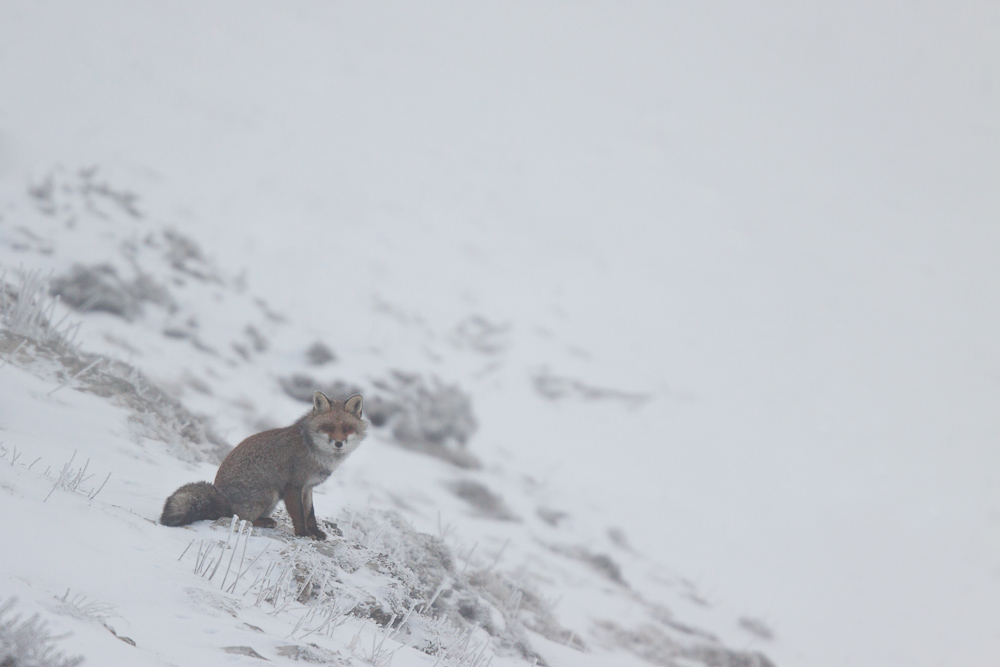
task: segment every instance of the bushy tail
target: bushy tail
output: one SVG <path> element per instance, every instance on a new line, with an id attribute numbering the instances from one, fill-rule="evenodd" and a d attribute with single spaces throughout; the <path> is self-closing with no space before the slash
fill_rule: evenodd
<path id="1" fill-rule="evenodd" d="M 230 504 L 222 494 L 210 482 L 197 482 L 183 485 L 166 500 L 161 518 L 159 523 L 169 526 L 180 526 L 189 524 L 195 521 L 206 519 L 214 519 L 234 515 Z"/>

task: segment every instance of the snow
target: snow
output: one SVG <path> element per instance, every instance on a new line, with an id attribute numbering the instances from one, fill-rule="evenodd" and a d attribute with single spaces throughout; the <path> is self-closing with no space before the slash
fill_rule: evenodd
<path id="1" fill-rule="evenodd" d="M 697 586 L 630 549 L 620 531 L 611 533 L 601 513 L 575 504 L 549 473 L 509 465 L 517 457 L 503 446 L 473 446 L 487 430 L 474 404 L 495 393 L 510 335 L 507 328 L 473 316 L 442 337 L 431 332 L 419 348 L 390 355 L 362 346 L 338 346 L 336 360 L 317 365 L 308 353 L 317 340 L 205 255 L 192 239 L 135 211 L 129 194 L 96 170 L 56 168 L 40 181 L 5 198 L 0 244 L 17 279 L 6 282 L 3 312 L 4 404 L 11 412 L 0 449 L 1 488 L 10 495 L 11 535 L 30 536 L 40 525 L 55 524 L 43 540 L 12 540 L 3 554 L 5 571 L 12 573 L 11 595 L 73 622 L 72 651 L 97 662 L 119 662 L 123 643 L 153 662 L 197 664 L 219 660 L 308 660 L 351 664 L 442 665 L 575 664 L 578 659 L 636 664 L 641 650 L 661 664 L 767 663 L 758 651 L 762 632 L 741 630 L 739 614 L 701 599 Z M 184 482 L 211 478 L 222 455 L 216 431 L 242 436 L 295 419 L 313 400 L 300 386 L 325 387 L 334 395 L 353 393 L 361 384 L 375 432 L 316 494 L 317 513 L 334 539 L 322 544 L 293 537 L 286 515 L 278 529 L 252 532 L 226 520 L 168 531 L 156 522 L 164 498 Z M 570 394 L 576 400 L 613 400 L 632 410 L 647 399 L 549 375 L 543 399 L 536 396 L 526 406 Z M 437 376 L 443 364 L 424 360 L 450 357 L 475 394 Z M 28 301 L 52 323 L 25 327 L 19 321 Z M 46 270 L 63 304 L 55 303 L 38 277 Z M 398 410 L 385 424 L 376 423 L 380 403 Z M 372 317 L 380 320 L 390 308 L 376 300 Z M 404 334 L 415 320 L 393 315 Z M 154 571 L 162 592 L 142 583 Z M 537 385 L 522 377 L 522 400 Z M 163 603 L 135 599 L 137 589 Z M 540 655 L 536 646 L 563 646 Z M 82 329 L 65 318 L 84 317 Z"/>
<path id="2" fill-rule="evenodd" d="M 1000 270 L 997 9 L 981 2 L 948 9 L 875 3 L 731 6 L 721 4 L 353 5 L 317 2 L 101 3 L 5 3 L 0 14 L 0 266 L 67 273 L 73 264 L 113 263 L 125 280 L 135 275 L 119 244 L 172 228 L 197 241 L 223 282 L 178 284 L 163 251 L 139 244 L 139 266 L 172 291 L 175 313 L 149 304 L 134 322 L 101 313 L 80 314 L 82 349 L 128 360 L 234 444 L 264 425 L 285 425 L 306 409 L 279 392 L 277 379 L 298 372 L 371 386 L 394 369 L 437 376 L 470 392 L 480 427 L 468 447 L 485 469 L 466 474 L 373 436 L 318 493 L 318 509 L 333 519 L 347 506 L 400 510 L 417 529 L 436 535 L 440 513 L 456 554 L 510 543 L 502 558 L 563 594 L 555 615 L 592 647 L 586 655 L 533 634 L 532 645 L 552 664 L 635 664 L 635 656 L 599 645 L 592 624 L 603 606 L 625 627 L 638 627 L 645 612 L 623 593 L 605 594 L 589 570 L 538 545 L 581 546 L 614 556 L 633 588 L 736 649 L 760 650 L 779 665 L 993 665 L 1000 659 L 1000 492 L 996 480 L 1000 393 Z M 211 463 L 180 462 L 177 449 L 132 431 L 124 408 L 68 386 L 39 370 L 9 362 L 1 371 L 5 531 L 19 546 L 2 548 L 3 596 L 17 594 L 27 612 L 41 608 L 91 664 L 126 664 L 131 648 L 104 630 L 51 611 L 67 587 L 116 608 L 115 629 L 163 664 L 219 662 L 218 646 L 263 645 L 189 594 L 202 583 L 177 557 L 190 540 L 226 532 L 223 526 L 169 530 L 151 523 L 171 489 L 215 474 Z M 26 190 L 47 178 L 80 189 L 79 169 L 94 165 L 93 182 L 138 195 L 139 221 L 100 194 L 91 198 L 109 219 L 102 223 L 77 190 L 61 196 L 59 217 L 44 216 Z M 468 475 L 490 488 L 524 521 L 516 526 L 477 517 L 445 487 Z M 57 490 L 35 467 L 58 471 L 74 453 L 107 485 L 95 498 Z M 249 323 L 270 342 L 245 363 L 231 350 Z M 496 352 L 479 351 L 467 334 L 475 316 L 497 326 Z M 314 339 L 330 344 L 339 360 L 328 367 L 309 368 L 302 353 Z M 537 377 L 565 378 L 566 397 L 550 400 L 534 390 Z M 761 618 L 776 634 L 766 642 L 738 628 L 739 617 Z M 622 527 L 636 555 L 608 543 L 610 526 Z M 570 514 L 555 528 L 536 518 L 539 506 Z M 684 580 L 710 605 L 683 604 Z M 5 466 L 15 448 L 33 467 Z M 586 388 L 616 390 L 601 399 L 587 398 Z M 269 319 L 256 297 L 288 321 Z M 420 656 L 396 653 L 397 667 Z"/>

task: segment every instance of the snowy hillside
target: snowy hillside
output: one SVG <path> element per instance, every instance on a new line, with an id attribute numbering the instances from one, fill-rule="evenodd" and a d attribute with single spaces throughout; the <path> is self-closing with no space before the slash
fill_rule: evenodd
<path id="1" fill-rule="evenodd" d="M 307 661 L 419 665 L 734 665 L 915 667 L 1000 663 L 1000 458 L 1000 224 L 1000 16 L 993 4 L 787 3 L 340 3 L 327 0 L 137 2 L 0 2 L 0 266 L 4 315 L 0 345 L 0 633 L 68 635 L 52 645 L 91 664 L 198 664 Z M 343 534 L 322 544 L 292 538 L 288 526 L 246 533 L 224 522 L 169 529 L 156 523 L 164 498 L 182 483 L 211 479 L 223 452 L 250 434 L 297 419 L 317 386 L 334 395 L 361 390 L 372 426 L 363 447 L 317 491 L 317 513 Z"/>
<path id="2" fill-rule="evenodd" d="M 76 634 L 73 643 L 93 664 L 214 664 L 226 654 L 252 659 L 379 665 L 593 664 L 770 665 L 765 655 L 744 648 L 765 643 L 771 632 L 761 620 L 714 611 L 693 583 L 659 568 L 630 548 L 625 533 L 570 509 L 534 474 L 476 455 L 474 399 L 459 386 L 408 368 L 375 373 L 371 350 L 352 353 L 306 336 L 289 314 L 276 310 L 206 258 L 196 243 L 137 208 L 137 197 L 103 180 L 98 170 L 57 170 L 29 189 L 5 198 L 1 243 L 5 266 L 18 266 L 5 277 L 4 396 L 3 488 L 8 540 L 2 556 L 8 595 L 42 609 Z M 228 447 L 216 431 L 246 433 L 291 420 L 308 405 L 316 387 L 340 398 L 362 390 L 375 432 L 359 454 L 319 491 L 319 519 L 336 538 L 321 543 L 293 536 L 287 514 L 279 513 L 279 529 L 258 529 L 226 520 L 174 530 L 155 523 L 164 498 L 183 482 L 210 478 Z M 448 335 L 452 354 L 488 374 L 505 347 L 505 328 L 472 316 Z M 549 401 L 579 395 L 633 409 L 646 397 L 597 388 L 539 371 L 534 385 Z"/>

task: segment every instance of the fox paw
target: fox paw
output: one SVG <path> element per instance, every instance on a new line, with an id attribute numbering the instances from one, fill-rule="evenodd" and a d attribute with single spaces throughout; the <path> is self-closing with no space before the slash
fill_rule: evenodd
<path id="1" fill-rule="evenodd" d="M 343 533 L 336 523 L 326 520 L 322 520 L 325 529 L 330 532 L 337 537 L 343 537 Z"/>
<path id="2" fill-rule="evenodd" d="M 321 530 L 317 527 L 309 528 L 309 535 L 315 539 L 321 541 L 326 539 L 326 533 Z"/>
<path id="3" fill-rule="evenodd" d="M 263 528 L 277 528 L 277 523 L 273 518 L 267 517 L 262 517 L 253 521 L 253 526 Z"/>

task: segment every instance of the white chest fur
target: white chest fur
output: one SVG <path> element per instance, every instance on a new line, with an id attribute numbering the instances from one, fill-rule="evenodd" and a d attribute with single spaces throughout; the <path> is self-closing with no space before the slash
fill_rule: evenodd
<path id="1" fill-rule="evenodd" d="M 361 438 L 353 434 L 347 437 L 340 447 L 337 447 L 336 441 L 332 441 L 323 432 L 313 432 L 311 436 L 313 446 L 312 451 L 315 467 L 308 476 L 308 486 L 314 486 L 325 481 L 350 453 L 354 451 L 360 443 Z"/>

